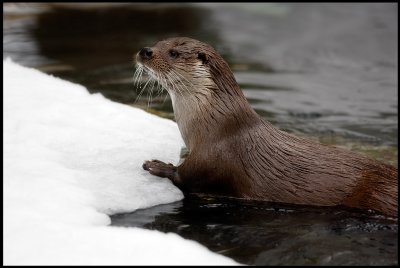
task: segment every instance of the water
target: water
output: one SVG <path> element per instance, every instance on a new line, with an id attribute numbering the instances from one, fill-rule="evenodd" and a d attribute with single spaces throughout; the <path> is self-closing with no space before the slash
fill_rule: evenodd
<path id="1" fill-rule="evenodd" d="M 385 3 L 298 4 L 288 3 L 216 4 L 105 4 L 19 4 L 3 3 L 3 56 L 62 78 L 85 85 L 91 93 L 99 92 L 111 100 L 138 107 L 167 118 L 174 118 L 170 99 L 152 94 L 152 102 L 148 104 L 149 90 L 137 101 L 139 89 L 133 85 L 134 64 L 133 56 L 140 48 L 151 45 L 164 38 L 175 36 L 189 36 L 211 44 L 220 52 L 230 65 L 245 95 L 255 110 L 264 118 L 284 130 L 328 144 L 344 147 L 394 165 L 398 164 L 398 83 L 397 79 L 398 63 L 398 23 L 397 4 Z M 185 237 L 199 241 L 211 249 L 247 264 L 397 264 L 397 222 L 356 212 L 284 206 L 282 211 L 276 211 L 271 204 L 199 197 L 190 197 L 181 202 L 151 208 L 113 217 L 113 225 L 138 226 L 145 228 L 176 232 Z"/>
<path id="2" fill-rule="evenodd" d="M 275 204 L 264 202 L 247 201 L 215 197 L 190 195 L 182 201 L 170 204 L 156 206 L 129 214 L 113 215 L 112 220 L 112 226 L 138 227 L 165 232 L 174 232 L 185 238 L 198 241 L 213 251 L 230 257 L 241 263 L 252 265 L 393 265 L 398 263 L 398 227 L 397 220 L 387 219 L 378 215 L 346 210 L 342 208 L 322 208 Z"/>

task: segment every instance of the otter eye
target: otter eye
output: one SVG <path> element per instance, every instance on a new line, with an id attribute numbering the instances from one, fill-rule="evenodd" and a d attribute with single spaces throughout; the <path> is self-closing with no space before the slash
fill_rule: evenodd
<path id="1" fill-rule="evenodd" d="M 198 60 L 199 58 L 202 62 L 204 64 L 208 63 L 208 57 L 205 53 L 201 52 L 199 52 L 198 55 Z"/>
<path id="2" fill-rule="evenodd" d="M 172 59 L 176 59 L 178 56 L 178 52 L 176 50 L 172 49 L 169 51 L 169 54 Z"/>

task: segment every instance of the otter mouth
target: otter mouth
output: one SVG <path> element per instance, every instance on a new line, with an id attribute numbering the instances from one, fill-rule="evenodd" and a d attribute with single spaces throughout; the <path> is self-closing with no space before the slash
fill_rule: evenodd
<path id="1" fill-rule="evenodd" d="M 154 70 L 142 63 L 136 60 L 136 69 L 133 76 L 133 84 L 135 88 L 138 93 L 135 101 L 136 103 L 147 89 L 148 95 L 148 106 L 149 108 L 152 101 L 152 97 L 155 90 L 156 92 L 156 97 L 160 96 L 163 92 L 165 88 L 161 82 L 160 83 L 159 77 Z M 168 94 L 165 95 L 164 102 L 167 98 Z"/>
<path id="2" fill-rule="evenodd" d="M 145 89 L 149 86 L 151 87 L 148 90 L 152 93 L 155 87 L 158 87 L 158 96 L 165 90 L 171 95 L 175 95 L 175 93 L 182 96 L 185 92 L 190 93 L 188 86 L 190 82 L 182 75 L 172 69 L 169 69 L 168 72 L 159 72 L 150 67 L 145 63 L 140 60 L 136 60 L 136 70 L 134 74 L 134 86 L 139 87 L 142 91 L 138 94 L 141 95 Z M 142 77 L 144 74 L 147 75 L 147 79 Z M 144 86 L 142 87 L 143 82 Z"/>
<path id="3" fill-rule="evenodd" d="M 143 74 L 150 76 L 150 78 L 155 80 L 158 82 L 159 82 L 159 78 L 155 71 L 151 68 L 144 64 L 140 62 L 137 62 L 136 65 L 136 70 L 134 76 L 135 82 L 138 83 L 142 80 L 143 76 Z"/>
<path id="4" fill-rule="evenodd" d="M 133 79 L 134 83 L 135 86 L 138 87 L 142 88 L 144 82 L 143 91 L 151 82 L 151 86 L 154 87 L 156 83 L 157 83 L 159 87 L 165 88 L 161 80 L 161 76 L 154 71 L 153 69 L 146 65 L 140 62 L 136 62 L 136 68 Z"/>

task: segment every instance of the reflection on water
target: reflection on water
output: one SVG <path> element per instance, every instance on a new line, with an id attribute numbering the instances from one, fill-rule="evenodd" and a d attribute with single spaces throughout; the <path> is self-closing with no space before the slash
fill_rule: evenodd
<path id="1" fill-rule="evenodd" d="M 32 32 L 33 37 L 38 41 L 39 52 L 47 57 L 72 66 L 76 69 L 84 70 L 126 63 L 132 63 L 134 53 L 142 47 L 175 34 L 177 28 L 184 35 L 192 35 L 196 30 L 202 28 L 202 20 L 205 16 L 205 10 L 199 8 L 195 9 L 185 6 L 166 5 L 161 8 L 156 5 L 153 9 L 145 5 L 130 5 L 109 9 L 82 9 L 56 8 L 49 12 L 44 13 L 38 16 L 37 22 Z M 214 36 L 209 31 L 208 39 Z M 132 72 L 132 66 L 129 66 L 130 72 Z"/>
<path id="2" fill-rule="evenodd" d="M 137 96 L 137 89 L 133 85 L 133 75 L 134 71 L 133 56 L 142 47 L 156 42 L 169 36 L 174 36 L 178 34 L 190 36 L 196 34 L 203 39 L 208 41 L 218 39 L 212 31 L 201 32 L 203 20 L 207 15 L 206 11 L 202 8 L 193 8 L 187 5 L 158 4 L 160 5 L 132 4 L 119 5 L 108 7 L 107 5 L 96 8 L 89 5 L 82 9 L 77 5 L 70 5 L 50 5 L 51 8 L 27 21 L 24 16 L 20 20 L 12 18 L 4 22 L 3 35 L 9 36 L 8 41 L 4 43 L 4 56 L 10 56 L 16 61 L 26 65 L 33 66 L 62 78 L 85 85 L 91 93 L 100 92 L 112 100 L 123 103 L 134 104 Z M 21 44 L 28 40 L 31 53 L 26 53 L 26 46 Z M 139 105 L 147 104 L 146 94 Z M 31 57 L 26 58 L 26 54 L 38 55 L 32 59 Z"/>
<path id="3" fill-rule="evenodd" d="M 115 215 L 111 217 L 113 226 L 138 227 L 165 232 L 172 232 L 177 233 L 185 238 L 198 241 L 213 251 L 230 257 L 241 263 L 253 265 L 395 265 L 398 261 L 398 242 L 397 238 L 398 230 L 397 220 L 386 219 L 381 216 L 349 211 L 339 208 L 323 208 L 281 205 L 264 202 L 254 202 L 190 195 L 182 201 L 170 204 L 162 205 L 128 214 Z"/>
<path id="4" fill-rule="evenodd" d="M 85 85 L 91 93 L 100 92 L 111 100 L 143 108 L 164 117 L 173 118 L 171 101 L 163 95 L 157 96 L 148 90 L 136 101 L 139 90 L 133 86 L 133 56 L 142 46 L 149 46 L 166 37 L 189 36 L 209 43 L 218 50 L 230 65 L 245 95 L 253 107 L 261 116 L 280 128 L 330 144 L 339 145 L 397 166 L 398 121 L 397 64 L 397 4 L 384 3 L 300 4 L 289 3 L 187 4 L 16 4 L 3 4 L 3 57 L 9 56 L 17 62 L 40 69 L 56 76 Z M 332 210 L 291 207 L 276 211 L 268 204 L 191 197 L 180 202 L 139 211 L 132 214 L 113 216 L 113 225 L 139 226 L 145 228 L 176 232 L 185 237 L 196 240 L 213 250 L 247 264 L 367 264 L 374 265 L 397 264 L 397 224 L 387 220 L 337 209 Z M 152 93 L 152 103 L 147 102 Z"/>

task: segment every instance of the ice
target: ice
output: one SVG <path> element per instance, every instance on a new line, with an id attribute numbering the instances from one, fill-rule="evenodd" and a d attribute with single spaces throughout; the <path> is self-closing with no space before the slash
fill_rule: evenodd
<path id="1" fill-rule="evenodd" d="M 91 94 L 83 87 L 19 65 L 8 59 L 3 61 L 3 85 L 4 107 L 3 140 L 4 188 L 3 237 L 4 255 L 3 264 L 50 265 L 87 264 L 96 265 L 113 264 L 117 265 L 160 264 L 215 264 L 219 265 L 236 264 L 233 260 L 211 252 L 197 242 L 186 240 L 176 234 L 132 228 L 113 227 L 107 226 L 110 222 L 108 215 L 116 213 L 129 212 L 159 204 L 177 201 L 183 198 L 183 193 L 168 180 L 152 176 L 142 169 L 143 160 L 156 159 L 177 164 L 183 142 L 176 124 L 172 121 L 160 118 L 135 108 L 109 101 L 99 94 Z"/>

